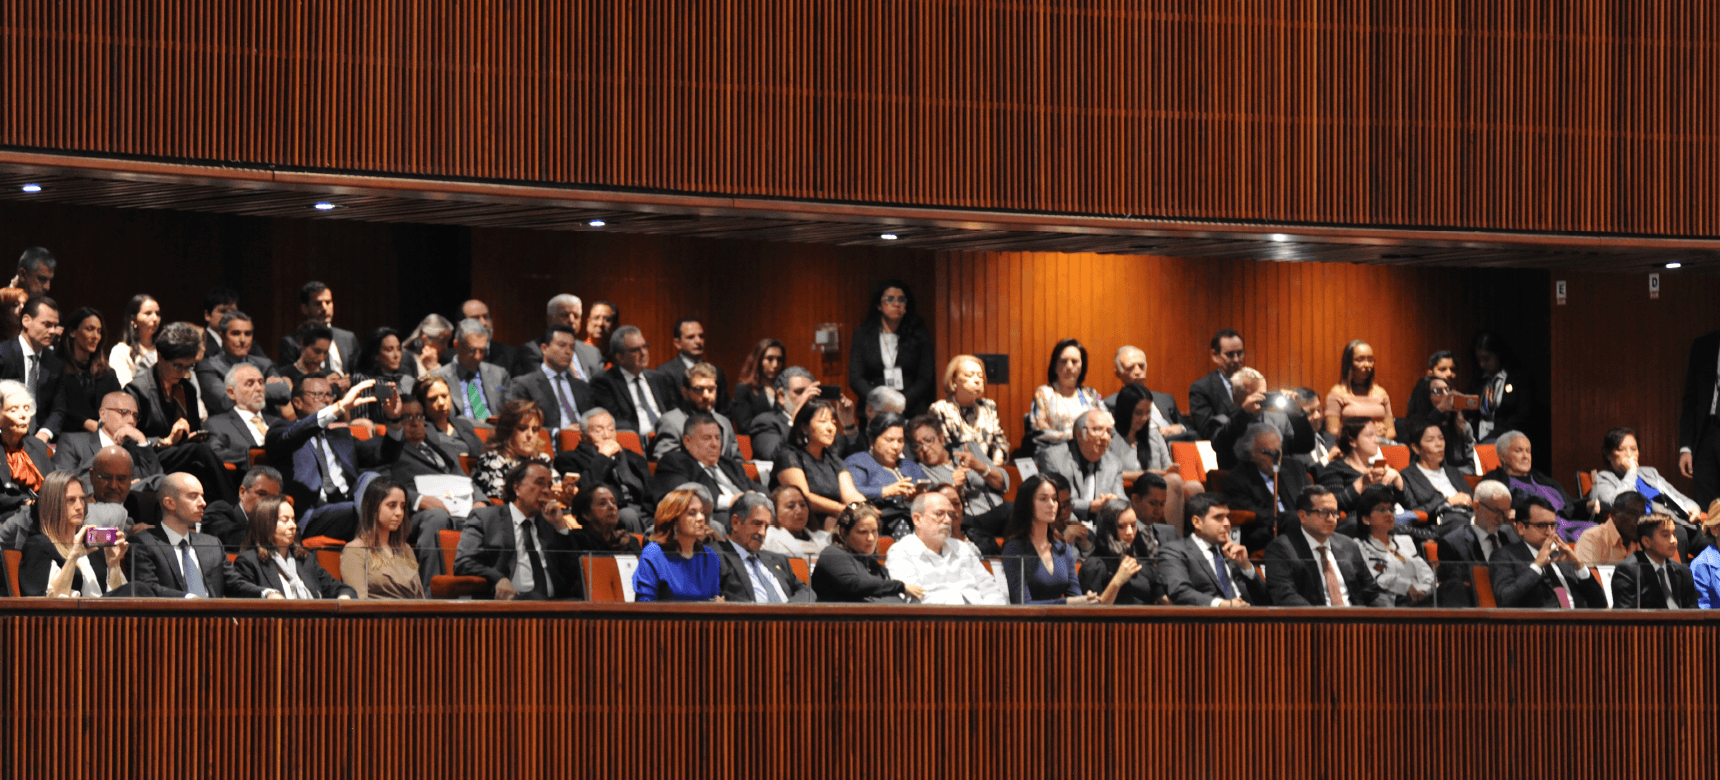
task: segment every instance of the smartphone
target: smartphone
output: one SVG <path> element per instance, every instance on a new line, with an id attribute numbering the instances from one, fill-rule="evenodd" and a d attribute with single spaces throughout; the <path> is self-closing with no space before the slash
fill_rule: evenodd
<path id="1" fill-rule="evenodd" d="M 1477 395 L 1470 395 L 1456 394 L 1454 397 L 1453 407 L 1457 409 L 1466 410 L 1478 410 L 1480 406 L 1480 397 Z"/>
<path id="2" fill-rule="evenodd" d="M 823 400 L 834 401 L 840 401 L 841 397 L 841 391 L 840 387 L 836 385 L 823 384 L 819 386 L 819 398 Z"/>
<path id="3" fill-rule="evenodd" d="M 192 442 L 202 442 L 207 440 L 210 436 L 210 431 L 205 429 L 191 432 L 186 436 L 185 441 Z"/>
<path id="4" fill-rule="evenodd" d="M 120 532 L 119 528 L 93 527 L 85 533 L 85 546 L 114 546 L 118 541 Z"/>
<path id="5" fill-rule="evenodd" d="M 385 404 L 392 402 L 398 395 L 398 388 L 395 382 L 387 382 L 378 384 L 375 388 L 375 401 Z"/>

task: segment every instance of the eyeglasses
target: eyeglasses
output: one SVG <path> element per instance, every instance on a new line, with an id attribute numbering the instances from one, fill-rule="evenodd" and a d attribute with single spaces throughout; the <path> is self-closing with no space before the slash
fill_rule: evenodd
<path id="1" fill-rule="evenodd" d="M 1311 517 L 1329 519 L 1339 517 L 1343 513 L 1335 509 L 1315 509 L 1313 510 L 1305 510 Z"/>
<path id="2" fill-rule="evenodd" d="M 907 297 L 903 296 L 883 296 L 882 302 L 890 304 L 906 304 L 908 301 Z"/>
<path id="3" fill-rule="evenodd" d="M 138 415 L 138 411 L 131 409 L 105 408 L 100 412 L 115 414 L 123 417 L 135 419 Z"/>
<path id="4" fill-rule="evenodd" d="M 417 414 L 415 415 L 405 415 L 400 418 L 403 423 L 411 422 L 414 423 L 423 423 L 427 418 L 422 414 Z"/>
<path id="5" fill-rule="evenodd" d="M 305 391 L 301 395 L 308 400 L 330 400 L 334 398 L 333 393 L 329 392 Z"/>
<path id="6" fill-rule="evenodd" d="M 1547 530 L 1553 529 L 1557 527 L 1557 522 L 1542 522 L 1540 523 L 1528 522 L 1522 524 L 1526 526 L 1526 527 Z"/>

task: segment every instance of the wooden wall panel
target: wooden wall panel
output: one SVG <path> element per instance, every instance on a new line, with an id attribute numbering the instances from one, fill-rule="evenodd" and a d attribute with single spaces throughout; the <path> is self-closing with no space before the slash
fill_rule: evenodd
<path id="1" fill-rule="evenodd" d="M 546 182 L 668 191 L 1067 213 L 1382 226 L 1429 226 L 1687 236 L 1720 235 L 1713 194 L 1720 171 L 1707 78 L 1720 68 L 1720 18 L 1705 3 L 1608 1 L 1565 7 L 1532 0 L 1363 0 L 1083 3 L 892 0 L 865 3 L 620 0 L 579 4 L 482 0 L 451 5 L 267 1 L 236 6 L 202 0 L 117 4 L 88 0 L 22 0 L 0 10 L 0 59 L 7 63 L 0 109 L 0 145 L 106 155 L 454 178 Z"/>

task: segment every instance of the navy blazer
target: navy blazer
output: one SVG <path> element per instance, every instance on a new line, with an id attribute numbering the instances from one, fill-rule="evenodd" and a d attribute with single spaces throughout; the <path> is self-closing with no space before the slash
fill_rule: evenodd
<path id="1" fill-rule="evenodd" d="M 356 490 L 361 467 L 381 466 L 380 441 L 357 442 L 347 427 L 324 429 L 317 424 L 315 414 L 291 422 L 280 420 L 271 427 L 265 439 L 268 461 L 288 479 L 283 491 L 292 498 L 301 515 L 324 504 L 322 488 L 327 475 L 327 464 L 312 443 L 320 437 L 325 440 L 341 466 L 348 490 Z"/>
<path id="2" fill-rule="evenodd" d="M 61 431 L 62 414 L 59 388 L 66 366 L 52 348 L 43 351 L 38 362 L 38 376 L 35 401 L 36 408 L 31 430 L 32 434 L 40 428 L 46 428 L 57 435 Z M 27 364 L 22 348 L 17 338 L 0 341 L 0 379 L 11 379 L 24 384 L 26 378 Z"/>

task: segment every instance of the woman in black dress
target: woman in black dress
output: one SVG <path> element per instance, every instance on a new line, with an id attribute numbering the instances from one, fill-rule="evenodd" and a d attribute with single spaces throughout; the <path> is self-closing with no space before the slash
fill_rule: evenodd
<path id="1" fill-rule="evenodd" d="M 56 340 L 55 349 L 65 363 L 65 370 L 59 386 L 58 399 L 62 416 L 60 426 L 62 432 L 95 432 L 99 426 L 98 411 L 103 395 L 122 390 L 116 373 L 107 363 L 106 352 L 103 348 L 105 325 L 102 315 L 96 309 L 85 307 L 74 312 L 64 322 L 64 331 Z"/>
<path id="2" fill-rule="evenodd" d="M 926 412 L 934 399 L 936 386 L 935 345 L 931 334 L 915 310 L 914 295 L 905 283 L 892 279 L 879 283 L 868 300 L 868 310 L 864 323 L 856 328 L 850 349 L 849 382 L 858 399 L 866 399 L 875 387 L 888 386 L 902 392 L 906 400 L 904 417 L 912 417 Z"/>
<path id="3" fill-rule="evenodd" d="M 839 425 L 837 407 L 825 400 L 812 400 L 803 404 L 796 416 L 787 445 L 779 449 L 772 480 L 779 485 L 793 485 L 805 493 L 814 517 L 829 518 L 841 513 L 846 506 L 867 501 L 858 490 L 837 448 Z M 825 528 L 825 522 L 814 521 L 815 528 Z"/>

